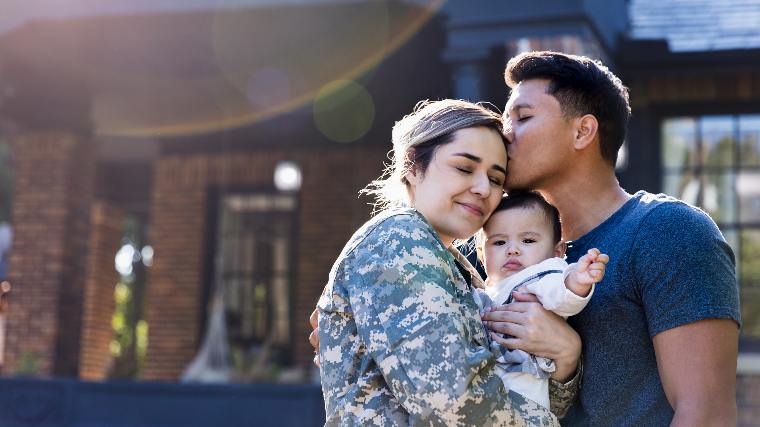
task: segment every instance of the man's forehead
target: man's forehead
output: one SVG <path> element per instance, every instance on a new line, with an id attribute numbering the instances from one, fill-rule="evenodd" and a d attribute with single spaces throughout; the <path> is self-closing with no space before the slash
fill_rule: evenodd
<path id="1" fill-rule="evenodd" d="M 505 113 L 511 110 L 515 110 L 528 107 L 534 108 L 545 102 L 549 102 L 552 97 L 547 91 L 550 82 L 546 79 L 530 79 L 518 83 L 512 90 L 505 107 Z"/>

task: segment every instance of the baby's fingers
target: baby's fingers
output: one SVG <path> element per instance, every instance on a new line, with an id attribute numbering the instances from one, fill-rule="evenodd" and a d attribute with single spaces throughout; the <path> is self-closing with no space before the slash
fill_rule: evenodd
<path id="1" fill-rule="evenodd" d="M 602 279 L 605 273 L 606 267 L 605 263 L 599 262 L 594 262 L 589 268 L 589 273 L 591 277 L 598 281 Z"/>
<path id="2" fill-rule="evenodd" d="M 590 255 L 586 254 L 579 258 L 575 264 L 576 264 L 576 268 L 578 272 L 585 272 L 594 261 Z"/>

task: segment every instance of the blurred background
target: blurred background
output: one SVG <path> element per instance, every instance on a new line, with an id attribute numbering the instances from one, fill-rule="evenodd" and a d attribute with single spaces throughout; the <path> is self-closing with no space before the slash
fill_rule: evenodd
<path id="1" fill-rule="evenodd" d="M 617 168 L 624 189 L 668 193 L 704 209 L 712 216 L 735 251 L 743 314 L 737 389 L 741 425 L 755 425 L 760 417 L 760 0 L 550 0 L 539 2 L 468 0 L 3 0 L 0 6 L 0 278 L 6 281 L 0 289 L 0 394 L 9 405 L 0 410 L 3 425 L 154 425 L 140 409 L 116 422 L 107 417 L 114 401 L 129 402 L 164 419 L 160 425 L 236 425 L 203 423 L 225 411 L 232 421 L 257 420 L 240 414 L 258 403 L 257 416 L 299 401 L 300 415 L 323 423 L 317 373 L 311 364 L 308 318 L 345 241 L 370 215 L 369 201 L 356 193 L 380 173 L 390 146 L 390 127 L 420 100 L 451 97 L 490 102 L 502 109 L 509 94 L 502 77 L 507 59 L 522 51 L 552 49 L 599 58 L 630 86 L 633 117 Z M 227 394 L 244 397 L 204 411 L 203 405 Z M 81 406 L 62 404 L 77 398 Z"/>

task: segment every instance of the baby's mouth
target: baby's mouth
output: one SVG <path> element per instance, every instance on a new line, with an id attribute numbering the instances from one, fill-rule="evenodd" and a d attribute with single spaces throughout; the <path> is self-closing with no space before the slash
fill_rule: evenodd
<path id="1" fill-rule="evenodd" d="M 519 261 L 515 260 L 511 260 L 506 262 L 503 266 L 504 269 L 509 270 L 518 270 L 522 268 L 523 266 Z"/>

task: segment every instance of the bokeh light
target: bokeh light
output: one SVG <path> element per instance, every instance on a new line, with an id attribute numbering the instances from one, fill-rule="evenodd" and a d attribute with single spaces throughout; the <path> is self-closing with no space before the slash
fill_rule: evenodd
<path id="1" fill-rule="evenodd" d="M 124 244 L 117 253 L 115 257 L 115 267 L 118 273 L 123 276 L 127 276 L 133 273 L 133 263 L 134 259 L 137 254 L 135 249 L 132 244 Z"/>
<path id="2" fill-rule="evenodd" d="M 324 86 L 318 93 L 314 101 L 313 110 L 315 124 L 322 134 L 333 141 L 344 143 L 356 141 L 366 134 L 370 129 L 374 121 L 375 113 L 375 105 L 372 96 L 362 85 L 350 80 L 336 80 Z"/>
<path id="3" fill-rule="evenodd" d="M 298 165 L 291 161 L 282 161 L 277 164 L 274 174 L 274 181 L 276 188 L 280 191 L 296 191 L 300 189 L 302 181 L 302 175 L 301 170 Z"/>

